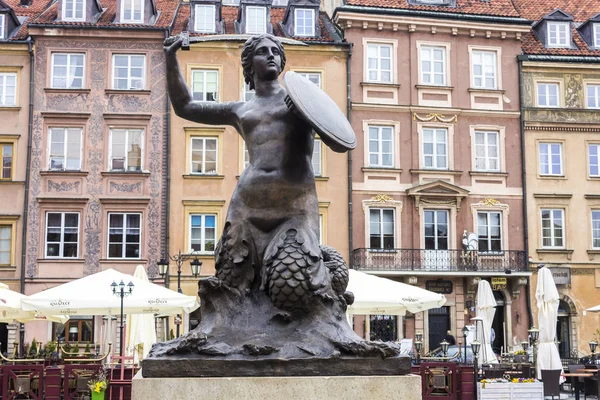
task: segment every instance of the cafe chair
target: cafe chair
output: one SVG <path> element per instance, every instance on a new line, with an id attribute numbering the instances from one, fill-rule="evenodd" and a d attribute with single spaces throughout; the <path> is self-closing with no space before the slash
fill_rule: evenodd
<path id="1" fill-rule="evenodd" d="M 582 377 L 567 377 L 566 380 L 569 384 L 573 393 L 576 386 L 575 380 L 579 381 L 578 382 L 580 391 L 584 388 L 584 378 Z M 585 368 L 583 364 L 576 364 L 574 365 L 569 365 L 568 368 L 569 373 L 576 373 L 580 370 Z M 585 392 L 584 395 L 585 397 Z"/>
<path id="2" fill-rule="evenodd" d="M 560 378 L 562 370 L 546 370 L 542 369 L 541 374 L 543 383 L 543 387 L 544 397 L 551 396 L 553 400 L 556 395 L 560 400 Z"/>

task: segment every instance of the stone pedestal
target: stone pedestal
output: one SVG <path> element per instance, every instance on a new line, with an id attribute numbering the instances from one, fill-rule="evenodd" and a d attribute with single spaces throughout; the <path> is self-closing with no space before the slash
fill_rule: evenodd
<path id="1" fill-rule="evenodd" d="M 393 376 L 335 376 L 249 377 L 209 378 L 143 378 L 139 372 L 133 380 L 132 400 L 161 400 L 166 399 L 191 400 L 200 400 L 204 399 L 217 400 L 223 399 L 250 400 L 280 399 L 291 400 L 362 400 L 367 399 L 388 400 L 421 400 L 421 378 L 415 375 Z"/>

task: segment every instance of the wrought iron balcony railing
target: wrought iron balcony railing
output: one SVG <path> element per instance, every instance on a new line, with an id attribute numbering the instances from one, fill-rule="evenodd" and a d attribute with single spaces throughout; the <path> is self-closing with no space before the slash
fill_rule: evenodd
<path id="1" fill-rule="evenodd" d="M 390 249 L 380 249 L 360 248 L 353 251 L 353 267 L 358 270 L 434 272 L 435 271 L 442 272 L 524 272 L 529 270 L 525 256 L 525 251 L 516 251 L 512 250 L 492 253 L 462 250 Z"/>

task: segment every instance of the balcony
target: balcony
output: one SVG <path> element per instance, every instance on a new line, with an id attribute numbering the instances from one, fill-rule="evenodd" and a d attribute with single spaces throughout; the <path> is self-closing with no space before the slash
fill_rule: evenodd
<path id="1" fill-rule="evenodd" d="M 353 267 L 358 270 L 376 271 L 424 273 L 437 272 L 443 273 L 445 272 L 465 274 L 474 273 L 508 273 L 529 272 L 525 251 L 509 251 L 486 253 L 474 251 L 456 250 L 397 249 L 380 249 L 360 248 L 353 251 Z"/>

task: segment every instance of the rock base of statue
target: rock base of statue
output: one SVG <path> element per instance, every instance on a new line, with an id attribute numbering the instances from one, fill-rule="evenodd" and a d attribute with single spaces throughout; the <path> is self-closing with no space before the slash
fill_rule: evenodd
<path id="1" fill-rule="evenodd" d="M 400 346 L 394 343 L 365 341 L 354 332 L 346 320 L 346 306 L 344 301 L 327 296 L 315 296 L 314 301 L 306 307 L 304 312 L 285 312 L 273 306 L 271 299 L 262 291 L 256 290 L 241 294 L 223 285 L 216 278 L 212 277 L 199 281 L 199 293 L 201 300 L 201 324 L 193 331 L 176 339 L 154 345 L 148 358 L 142 361 L 143 377 L 196 377 L 293 376 L 334 375 L 338 376 L 359 375 L 404 375 L 410 373 L 410 357 L 400 355 Z"/>
<path id="2" fill-rule="evenodd" d="M 235 399 L 254 400 L 275 399 L 298 400 L 357 400 L 372 399 L 421 400 L 421 378 L 415 375 L 393 376 L 341 376 L 320 377 L 316 376 L 306 377 L 247 377 L 225 378 L 142 378 L 139 372 L 133 380 L 132 400 L 159 400 L 173 398 L 180 400 L 195 400 L 199 398 L 212 399 Z"/>

